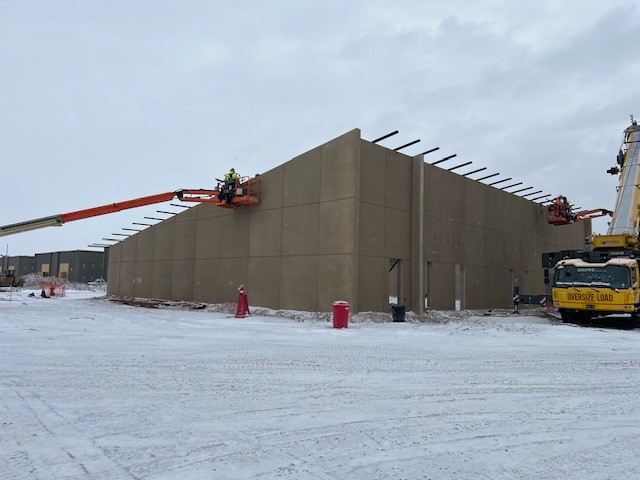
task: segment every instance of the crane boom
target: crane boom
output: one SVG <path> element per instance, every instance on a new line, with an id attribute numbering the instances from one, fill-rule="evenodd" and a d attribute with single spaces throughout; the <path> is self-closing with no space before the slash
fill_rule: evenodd
<path id="1" fill-rule="evenodd" d="M 640 128 L 634 120 L 631 125 L 624 131 L 623 146 L 618 155 L 617 162 L 620 167 L 612 169 L 611 173 L 621 172 L 620 180 L 613 217 L 606 235 L 638 235 L 638 229 L 640 194 L 640 147 Z"/>

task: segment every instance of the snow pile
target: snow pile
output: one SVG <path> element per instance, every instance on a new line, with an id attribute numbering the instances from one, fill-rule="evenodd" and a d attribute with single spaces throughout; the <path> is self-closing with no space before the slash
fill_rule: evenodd
<path id="1" fill-rule="evenodd" d="M 210 312 L 226 313 L 231 315 L 235 313 L 237 304 L 229 302 L 213 304 L 187 301 L 169 301 L 160 299 L 108 296 L 108 300 L 129 305 L 152 308 L 165 308 L 190 310 L 195 309 L 204 309 Z M 445 311 L 429 310 L 421 315 L 411 312 L 405 312 L 405 323 L 443 323 L 463 321 L 472 317 L 495 316 L 504 316 L 513 315 L 513 310 L 499 309 L 491 310 L 477 310 Z M 300 322 L 319 323 L 332 321 L 333 316 L 332 312 L 314 312 L 284 309 L 273 309 L 256 306 L 250 306 L 251 315 L 256 316 L 286 318 Z M 393 322 L 392 314 L 383 312 L 361 312 L 349 315 L 349 323 L 382 323 Z M 517 313 L 523 316 L 534 316 L 546 318 L 551 314 L 546 310 L 542 308 L 525 310 Z"/>
<path id="2" fill-rule="evenodd" d="M 96 292 L 106 292 L 106 285 L 89 285 L 85 283 L 70 282 L 66 279 L 52 276 L 43 277 L 32 273 L 23 277 L 25 281 L 24 288 L 31 289 L 37 289 L 41 288 L 43 282 L 59 284 L 65 284 L 68 291 L 69 290 L 85 291 Z"/>
<path id="3" fill-rule="evenodd" d="M 0 337 L 2 412 L 0 466 L 1 478 L 305 479 L 309 478 L 380 479 L 397 478 L 478 479 L 487 480 L 639 478 L 640 418 L 640 332 L 577 327 L 533 315 L 508 315 L 504 312 L 481 312 L 476 317 L 464 312 L 429 312 L 432 321 L 389 322 L 380 314 L 357 314 L 347 329 L 333 329 L 322 315 L 288 311 L 287 316 L 258 314 L 258 307 L 249 318 L 235 319 L 233 304 L 206 305 L 184 302 L 127 303 L 86 291 L 69 290 L 64 298 L 29 297 L 28 289 L 0 296 Z"/>

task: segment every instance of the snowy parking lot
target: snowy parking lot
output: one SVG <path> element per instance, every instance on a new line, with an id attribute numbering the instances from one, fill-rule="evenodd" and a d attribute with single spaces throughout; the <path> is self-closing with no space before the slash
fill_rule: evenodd
<path id="1" fill-rule="evenodd" d="M 640 330 L 585 328 L 533 316 L 481 316 L 440 323 L 351 323 L 347 330 L 332 329 L 330 322 L 294 320 L 277 316 L 255 316 L 241 320 L 209 309 L 143 308 L 116 303 L 89 291 L 68 291 L 65 298 L 28 297 L 29 290 L 0 293 L 0 372 L 1 378 L 0 479 L 272 479 L 640 479 Z"/>

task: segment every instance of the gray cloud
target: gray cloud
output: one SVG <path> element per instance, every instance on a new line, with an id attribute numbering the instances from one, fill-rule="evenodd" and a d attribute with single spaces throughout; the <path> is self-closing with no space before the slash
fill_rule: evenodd
<path id="1" fill-rule="evenodd" d="M 616 179 L 603 173 L 612 163 L 630 112 L 639 114 L 638 64 L 631 50 L 640 27 L 640 14 L 632 2 L 538 2 L 534 5 L 494 0 L 485 2 L 372 2 L 203 2 L 7 2 L 0 4 L 0 166 L 2 182 L 20 195 L 20 201 L 0 204 L 0 224 L 89 207 L 182 187 L 206 187 L 232 163 L 244 173 L 263 172 L 347 130 L 360 126 L 366 139 L 400 128 L 402 134 L 386 142 L 390 147 L 420 137 L 424 143 L 406 150 L 412 155 L 437 144 L 442 155 L 458 153 L 460 161 L 470 161 L 554 194 L 562 193 L 586 208 L 613 207 Z M 80 248 L 144 216 L 143 211 L 135 211 L 6 238 L 14 253 Z"/>

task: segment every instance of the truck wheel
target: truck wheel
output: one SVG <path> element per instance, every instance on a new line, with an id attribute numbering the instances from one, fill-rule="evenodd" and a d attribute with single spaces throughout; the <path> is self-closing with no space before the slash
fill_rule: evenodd
<path id="1" fill-rule="evenodd" d="M 588 322 L 592 320 L 593 316 L 590 312 L 580 312 L 576 314 L 577 319 L 581 322 Z"/>
<path id="2" fill-rule="evenodd" d="M 562 322 L 566 323 L 574 320 L 574 314 L 565 309 L 560 309 L 559 311 L 561 316 Z"/>
<path id="3" fill-rule="evenodd" d="M 640 328 L 640 317 L 638 313 L 639 312 L 633 312 L 632 314 L 631 312 L 631 317 L 630 321 L 632 329 L 633 328 Z"/>

